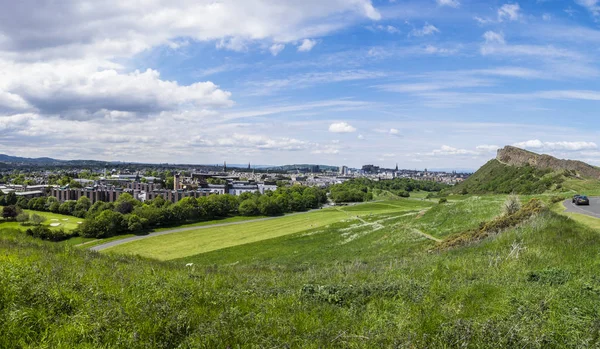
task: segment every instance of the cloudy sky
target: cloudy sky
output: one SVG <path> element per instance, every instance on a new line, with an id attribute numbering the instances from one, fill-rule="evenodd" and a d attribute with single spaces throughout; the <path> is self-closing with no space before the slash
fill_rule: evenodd
<path id="1" fill-rule="evenodd" d="M 600 82 L 600 0 L 544 0 L 515 2 L 463 0 L 149 0 L 130 1 L 104 0 L 0 0 L 0 153 L 22 156 L 150 162 L 287 164 L 306 163 L 358 166 L 368 163 L 406 168 L 476 168 L 492 157 L 499 146 L 512 144 L 565 158 L 581 159 L 600 166 Z"/>

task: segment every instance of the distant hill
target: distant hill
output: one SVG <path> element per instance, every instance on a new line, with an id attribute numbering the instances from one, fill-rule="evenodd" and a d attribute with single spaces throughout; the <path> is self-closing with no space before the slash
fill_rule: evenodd
<path id="1" fill-rule="evenodd" d="M 465 181 L 452 188 L 451 192 L 459 194 L 464 193 L 478 194 L 489 193 L 506 194 L 510 193 L 523 194 L 537 194 L 552 190 L 560 190 L 564 181 L 568 178 L 592 179 L 596 180 L 600 178 L 600 169 L 580 161 L 558 159 L 549 155 L 542 155 L 511 146 L 506 146 L 498 151 L 496 159 L 491 160 L 483 166 Z"/>
<path id="2" fill-rule="evenodd" d="M 0 162 L 9 163 L 21 163 L 44 164 L 50 164 L 54 163 L 65 162 L 65 161 L 46 157 L 36 158 L 27 158 L 21 157 L 11 156 L 4 154 L 0 154 Z"/>
<path id="3" fill-rule="evenodd" d="M 266 169 L 276 171 L 295 171 L 297 170 L 301 172 L 312 172 L 317 170 L 324 171 L 336 171 L 340 168 L 336 166 L 323 165 L 309 164 L 295 164 L 291 165 L 275 166 L 264 168 Z"/>
<path id="4" fill-rule="evenodd" d="M 554 171 L 559 171 L 566 170 L 574 172 L 575 176 L 600 179 L 600 168 L 593 166 L 581 161 L 571 160 L 566 160 L 558 159 L 549 155 L 543 154 L 538 154 L 512 146 L 507 146 L 498 150 L 496 159 L 500 162 L 507 165 L 521 167 L 519 166 L 529 165 L 536 168 L 544 170 L 548 169 Z"/>

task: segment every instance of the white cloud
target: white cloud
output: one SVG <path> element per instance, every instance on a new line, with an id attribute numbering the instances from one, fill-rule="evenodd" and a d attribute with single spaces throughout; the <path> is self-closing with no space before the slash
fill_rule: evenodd
<path id="1" fill-rule="evenodd" d="M 424 51 L 428 54 L 450 55 L 457 53 L 458 51 L 459 50 L 455 49 L 442 48 L 431 45 L 427 45 L 426 47 L 425 45 Z"/>
<path id="2" fill-rule="evenodd" d="M 267 95 L 272 94 L 284 89 L 298 89 L 307 88 L 315 85 L 349 81 L 366 80 L 374 79 L 384 77 L 389 75 L 388 73 L 376 71 L 354 70 L 342 71 L 318 72 L 293 75 L 286 78 L 271 80 L 259 81 L 255 81 L 248 83 L 250 90 L 249 95 Z"/>
<path id="3" fill-rule="evenodd" d="M 345 122 L 337 122 L 339 123 L 334 123 L 329 126 L 329 132 L 336 133 L 352 133 L 356 131 L 356 128 L 352 126 Z"/>
<path id="4" fill-rule="evenodd" d="M 440 148 L 432 151 L 431 155 L 437 156 L 440 155 L 471 155 L 476 154 L 476 152 L 465 149 L 461 149 L 453 147 L 446 145 L 442 145 Z"/>
<path id="5" fill-rule="evenodd" d="M 496 32 L 492 31 L 486 31 L 483 36 L 484 39 L 487 44 L 505 44 L 506 42 L 505 43 L 504 35 L 501 33 Z"/>
<path id="6" fill-rule="evenodd" d="M 500 147 L 496 145 L 478 145 L 477 147 L 476 145 L 476 150 L 482 152 L 494 152 L 501 148 L 502 147 Z"/>
<path id="7" fill-rule="evenodd" d="M 35 0 L 20 0 L 20 6 L 2 6 L 3 18 L 8 19 L 0 22 L 0 31 L 3 35 L 0 51 L 21 53 L 25 55 L 47 59 L 60 56 L 66 58 L 92 55 L 105 57 L 128 56 L 158 45 L 169 45 L 173 38 L 188 38 L 200 41 L 216 41 L 221 48 L 240 50 L 250 41 L 273 39 L 278 42 L 293 42 L 308 36 L 322 36 L 362 19 L 380 20 L 381 16 L 369 0 L 334 0 L 326 1 L 308 0 L 300 2 L 292 0 L 282 0 L 275 6 L 269 0 L 233 0 L 218 2 L 209 1 L 167 0 L 146 1 L 142 6 L 115 0 L 95 1 L 91 0 L 71 1 Z M 333 20 L 338 16 L 344 16 L 344 22 Z"/>
<path id="8" fill-rule="evenodd" d="M 276 56 L 285 49 L 285 45 L 283 44 L 273 44 L 269 49 L 272 55 L 275 56 Z"/>
<path id="9" fill-rule="evenodd" d="M 548 142 L 543 142 L 538 139 L 530 140 L 513 144 L 514 146 L 527 149 L 543 150 L 554 151 L 559 150 L 568 151 L 572 151 L 591 150 L 598 149 L 598 145 L 596 143 L 592 142 L 579 141 L 575 142 L 570 141 Z"/>
<path id="10" fill-rule="evenodd" d="M 389 131 L 390 134 L 393 135 L 399 135 L 399 130 L 394 128 L 391 128 Z"/>
<path id="11" fill-rule="evenodd" d="M 410 34 L 412 36 L 420 37 L 430 35 L 441 32 L 438 28 L 433 25 L 429 24 L 425 24 L 422 29 L 413 29 Z"/>
<path id="12" fill-rule="evenodd" d="M 598 0 L 575 0 L 576 3 L 581 6 L 585 8 L 595 16 L 596 16 L 600 15 L 600 1 Z"/>
<path id="13" fill-rule="evenodd" d="M 356 137 L 360 140 L 364 140 L 366 138 L 361 134 L 360 134 Z"/>
<path id="14" fill-rule="evenodd" d="M 309 143 L 292 138 L 271 138 L 266 136 L 242 134 L 235 133 L 232 135 L 227 137 L 215 138 L 213 137 L 197 136 L 190 142 L 190 145 L 195 146 L 219 147 L 250 148 L 264 150 L 273 150 L 296 151 L 308 149 L 311 145 Z"/>
<path id="15" fill-rule="evenodd" d="M 142 72 L 123 73 L 115 69 L 98 69 L 92 64 L 81 62 L 19 64 L 0 61 L 0 107 L 34 111 L 44 114 L 75 118 L 88 117 L 102 110 L 127 112 L 154 113 L 166 110 L 175 110 L 185 105 L 190 107 L 201 108 L 227 107 L 232 105 L 229 92 L 221 90 L 211 82 L 199 82 L 184 86 L 174 81 L 162 80 L 158 71 L 149 69 Z"/>
<path id="16" fill-rule="evenodd" d="M 514 3 L 516 4 L 505 4 L 498 9 L 498 20 L 501 21 L 505 20 L 514 21 L 519 19 L 520 17 L 520 7 L 518 3 Z"/>
<path id="17" fill-rule="evenodd" d="M 297 47 L 298 52 L 308 52 L 312 50 L 317 43 L 316 40 L 306 39 L 304 39 L 301 44 Z"/>
<path id="18" fill-rule="evenodd" d="M 457 8 L 460 6 L 460 2 L 457 0 L 436 0 L 437 4 L 440 6 L 447 6 L 455 8 Z"/>

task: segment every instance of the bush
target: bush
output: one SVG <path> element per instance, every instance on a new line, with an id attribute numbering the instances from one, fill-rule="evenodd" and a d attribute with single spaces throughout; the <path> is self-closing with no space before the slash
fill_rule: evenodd
<path id="1" fill-rule="evenodd" d="M 565 200 L 566 200 L 566 198 L 559 196 L 552 196 L 550 199 L 551 203 L 554 203 L 561 202 Z"/>
<path id="2" fill-rule="evenodd" d="M 50 228 L 41 225 L 26 230 L 26 234 L 30 236 L 44 240 L 52 241 L 56 242 L 66 240 L 76 235 L 76 233 L 72 232 L 65 231 L 64 229 L 51 230 Z"/>
<path id="3" fill-rule="evenodd" d="M 46 217 L 36 214 L 32 214 L 29 219 L 32 224 L 38 226 L 36 225 L 41 225 L 46 219 Z"/>
<path id="4" fill-rule="evenodd" d="M 27 222 L 28 220 L 29 222 L 29 214 L 25 212 L 21 212 L 23 213 L 18 214 L 16 218 L 16 221 L 22 223 L 22 224 Z"/>
<path id="5" fill-rule="evenodd" d="M 521 208 L 521 203 L 518 196 L 514 195 L 510 195 L 506 200 L 503 205 L 503 211 L 505 215 L 512 215 L 519 211 Z"/>
<path id="6" fill-rule="evenodd" d="M 445 198 L 440 198 L 439 200 L 439 204 L 444 204 L 448 202 L 449 201 Z"/>

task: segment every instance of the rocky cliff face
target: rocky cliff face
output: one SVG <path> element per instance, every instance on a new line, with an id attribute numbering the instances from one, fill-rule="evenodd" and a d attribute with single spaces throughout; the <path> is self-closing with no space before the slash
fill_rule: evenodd
<path id="1" fill-rule="evenodd" d="M 538 154 L 515 147 L 511 146 L 506 146 L 498 151 L 496 159 L 502 163 L 512 166 L 523 166 L 527 164 L 540 169 L 551 169 L 555 171 L 566 170 L 571 170 L 576 172 L 579 176 L 600 179 L 600 168 L 592 166 L 580 161 L 558 159 L 549 155 L 542 154 Z"/>

